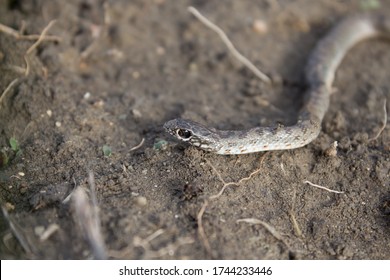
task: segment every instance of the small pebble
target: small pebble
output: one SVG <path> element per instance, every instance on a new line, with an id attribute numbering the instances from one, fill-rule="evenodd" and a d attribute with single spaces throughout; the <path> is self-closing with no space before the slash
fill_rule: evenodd
<path id="1" fill-rule="evenodd" d="M 101 108 L 104 106 L 104 101 L 102 100 L 98 100 L 100 101 L 96 101 L 93 105 L 96 107 Z"/>
<path id="2" fill-rule="evenodd" d="M 5 205 L 4 205 L 7 211 L 10 211 L 15 209 L 15 206 L 9 202 L 6 202 Z"/>
<path id="3" fill-rule="evenodd" d="M 56 123 L 55 121 L 55 126 L 57 127 L 61 127 L 62 123 L 61 125 L 61 122 L 57 121 Z"/>
<path id="4" fill-rule="evenodd" d="M 135 198 L 135 203 L 139 206 L 143 207 L 147 205 L 147 200 L 146 198 L 142 196 L 139 196 Z"/>
<path id="5" fill-rule="evenodd" d="M 53 116 L 52 115 L 52 111 L 51 110 L 47 110 L 46 112 L 49 117 Z"/>
<path id="6" fill-rule="evenodd" d="M 34 232 L 37 236 L 41 236 L 45 230 L 45 227 L 43 226 L 37 226 L 34 228 Z"/>
<path id="7" fill-rule="evenodd" d="M 91 97 L 91 93 L 90 92 L 86 92 L 83 97 L 85 99 L 89 99 Z"/>
<path id="8" fill-rule="evenodd" d="M 327 148 L 324 152 L 325 156 L 329 157 L 333 157 L 337 156 L 337 148 L 338 144 L 337 141 L 334 141 L 329 148 Z"/>
<path id="9" fill-rule="evenodd" d="M 22 195 L 26 193 L 28 189 L 26 188 L 28 187 L 21 187 L 19 191 L 21 193 L 19 194 L 23 194 Z"/>
<path id="10" fill-rule="evenodd" d="M 25 174 L 24 172 L 18 172 L 18 175 L 22 177 L 26 175 Z"/>
<path id="11" fill-rule="evenodd" d="M 198 65 L 195 63 L 190 63 L 189 68 L 190 72 L 194 73 L 198 72 Z"/>
<path id="12" fill-rule="evenodd" d="M 124 57 L 124 53 L 123 52 L 119 50 L 114 48 L 115 49 L 111 49 L 107 51 L 107 55 L 108 55 L 116 59 L 122 59 Z"/>
<path id="13" fill-rule="evenodd" d="M 255 19 L 253 23 L 253 28 L 256 33 L 263 35 L 267 33 L 268 33 L 268 27 L 267 23 L 263 20 L 259 19 Z"/>
<path id="14" fill-rule="evenodd" d="M 142 113 L 137 109 L 132 109 L 131 112 L 133 116 L 133 117 L 137 118 L 141 118 L 142 117 Z"/>
<path id="15" fill-rule="evenodd" d="M 166 51 L 164 50 L 166 49 L 160 46 L 159 45 L 156 49 L 156 53 L 161 56 L 165 54 Z"/>
<path id="16" fill-rule="evenodd" d="M 134 71 L 132 74 L 132 77 L 135 79 L 139 79 L 140 77 L 140 73 L 138 71 Z"/>

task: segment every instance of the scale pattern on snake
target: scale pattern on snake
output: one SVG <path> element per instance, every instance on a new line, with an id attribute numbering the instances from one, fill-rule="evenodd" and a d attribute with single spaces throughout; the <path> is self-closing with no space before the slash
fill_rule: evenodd
<path id="1" fill-rule="evenodd" d="M 376 13 L 368 13 L 347 17 L 338 24 L 322 39 L 318 43 L 312 52 L 308 60 L 305 71 L 305 79 L 307 84 L 306 101 L 298 116 L 298 120 L 295 125 L 284 127 L 279 126 L 271 127 L 257 127 L 246 130 L 219 130 L 211 128 L 190 120 L 180 119 L 170 120 L 163 125 L 166 131 L 178 139 L 207 151 L 219 154 L 243 154 L 263 151 L 293 149 L 301 147 L 313 141 L 320 134 L 322 120 L 328 108 L 335 72 L 348 50 L 361 41 L 376 37 L 384 37 L 390 40 L 390 17 Z"/>

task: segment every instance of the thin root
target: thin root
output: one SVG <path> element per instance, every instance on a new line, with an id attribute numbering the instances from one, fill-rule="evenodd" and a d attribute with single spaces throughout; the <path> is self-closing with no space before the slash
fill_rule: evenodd
<path id="1" fill-rule="evenodd" d="M 297 236 L 300 237 L 302 237 L 303 236 L 302 231 L 300 228 L 300 227 L 295 217 L 295 215 L 293 211 L 290 211 L 289 214 L 290 214 L 290 218 L 292 223 Z"/>
<path id="2" fill-rule="evenodd" d="M 295 217 L 295 213 L 296 195 L 296 190 L 294 187 L 294 191 L 293 194 L 291 210 L 289 211 L 290 219 L 291 221 L 296 234 L 299 237 L 303 237 L 302 230 L 301 230 L 299 225 Z"/>
<path id="3" fill-rule="evenodd" d="M 222 29 L 210 21 L 205 17 L 196 9 L 192 6 L 188 7 L 188 11 L 192 13 L 196 18 L 209 28 L 218 34 L 227 47 L 228 49 L 236 59 L 242 63 L 249 69 L 259 78 L 264 82 L 268 84 L 271 84 L 271 80 L 268 76 L 263 73 L 245 57 L 240 53 L 237 50 Z"/>
<path id="4" fill-rule="evenodd" d="M 45 37 L 45 35 L 56 21 L 57 20 L 53 20 L 49 22 L 49 23 L 43 30 L 37 41 L 26 51 L 26 55 L 32 54 L 30 53 L 34 50 L 35 50 L 44 39 Z"/>
<path id="5" fill-rule="evenodd" d="M 287 248 L 291 248 L 290 247 L 282 236 L 274 227 L 267 223 L 258 219 L 254 218 L 245 218 L 243 219 L 239 219 L 235 222 L 239 223 L 242 222 L 248 223 L 254 225 L 260 224 L 261 225 L 275 238 L 285 244 Z"/>
<path id="6" fill-rule="evenodd" d="M 45 35 L 56 21 L 57 20 L 53 20 L 49 22 L 49 23 L 43 30 L 37 41 L 27 50 L 24 56 L 24 57 L 26 63 L 26 67 L 25 76 L 28 76 L 30 71 L 29 55 L 37 48 L 44 39 L 45 37 Z"/>
<path id="7" fill-rule="evenodd" d="M 159 229 L 144 239 L 136 235 L 133 240 L 133 245 L 136 247 L 141 247 L 145 250 L 144 257 L 146 259 L 160 258 L 165 255 L 174 255 L 176 250 L 181 246 L 191 244 L 195 242 L 192 237 L 179 237 L 176 242 L 168 244 L 167 246 L 162 248 L 158 250 L 152 250 L 150 242 L 165 232 L 163 229 Z M 109 256 L 116 259 L 127 259 L 132 258 L 133 248 L 127 247 L 119 251 L 111 250 L 108 253 Z"/>
<path id="8" fill-rule="evenodd" d="M 45 36 L 42 37 L 42 34 L 38 35 L 35 34 L 31 35 L 22 35 L 21 32 L 20 32 L 9 27 L 5 25 L 1 24 L 0 25 L 0 32 L 10 35 L 17 39 L 24 40 L 39 40 L 37 39 L 41 38 L 41 40 L 58 42 L 61 41 L 61 38 L 57 36 L 53 36 L 49 35 Z"/>
<path id="9" fill-rule="evenodd" d="M 145 139 L 146 138 L 142 138 L 141 142 L 137 145 L 130 149 L 130 151 L 133 151 L 138 149 L 143 146 Z"/>
<path id="10" fill-rule="evenodd" d="M 141 247 L 146 251 L 150 250 L 150 242 L 156 238 L 161 235 L 165 232 L 162 228 L 159 229 L 147 237 L 143 239 L 138 236 L 135 236 L 134 239 L 133 243 L 135 247 Z"/>
<path id="11" fill-rule="evenodd" d="M 50 224 L 44 232 L 40 235 L 39 239 L 41 242 L 45 241 L 57 231 L 60 229 L 59 225 L 57 224 Z"/>
<path id="12" fill-rule="evenodd" d="M 345 192 L 341 191 L 339 191 L 333 190 L 323 186 L 318 185 L 306 180 L 307 181 L 305 181 L 302 183 L 309 184 L 311 186 L 326 190 L 327 191 L 329 192 L 341 194 Z"/>
<path id="13" fill-rule="evenodd" d="M 259 168 L 250 173 L 247 177 L 242 178 L 237 182 L 225 182 L 221 175 L 212 164 L 208 161 L 206 161 L 210 166 L 214 172 L 218 177 L 219 180 L 223 183 L 223 187 L 221 189 L 217 194 L 209 196 L 204 202 L 202 206 L 197 215 L 198 233 L 200 239 L 209 255 L 212 255 L 211 247 L 204 229 L 203 224 L 203 220 L 202 220 L 204 213 L 212 200 L 219 198 L 224 192 L 227 187 L 232 186 L 239 186 L 243 183 L 249 180 L 261 171 L 262 164 L 265 158 L 266 153 L 264 153 L 260 160 Z"/>
<path id="14" fill-rule="evenodd" d="M 5 97 L 12 88 L 18 81 L 18 78 L 17 78 L 13 80 L 7 87 L 3 92 L 1 96 L 0 97 L 0 108 L 2 107 L 2 103 L 4 99 L 5 101 Z"/>
<path id="15" fill-rule="evenodd" d="M 381 127 L 376 136 L 368 140 L 371 141 L 376 140 L 381 134 L 386 127 L 387 123 L 387 111 L 386 107 L 387 99 L 385 99 L 384 102 L 383 107 L 384 115 L 383 119 L 383 123 Z"/>
<path id="16" fill-rule="evenodd" d="M 175 251 L 177 251 L 178 248 L 184 245 L 187 245 L 192 244 L 196 241 L 191 237 L 180 237 L 175 243 L 169 244 L 165 247 L 158 250 L 155 257 L 158 258 L 160 258 L 164 256 L 165 255 L 174 255 Z"/>
<path id="17" fill-rule="evenodd" d="M 211 247 L 206 234 L 203 226 L 203 222 L 202 218 L 207 207 L 209 203 L 209 202 L 207 199 L 203 204 L 197 216 L 198 232 L 199 237 L 209 255 L 212 255 Z"/>

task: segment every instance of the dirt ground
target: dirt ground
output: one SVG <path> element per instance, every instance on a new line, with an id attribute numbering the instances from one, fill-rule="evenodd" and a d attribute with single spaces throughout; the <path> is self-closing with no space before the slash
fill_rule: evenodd
<path id="1" fill-rule="evenodd" d="M 177 142 L 163 130 L 163 122 L 178 117 L 189 118 L 222 129 L 238 129 L 278 123 L 293 124 L 302 104 L 305 87 L 303 72 L 306 59 L 316 42 L 343 16 L 376 8 L 390 14 L 390 1 L 381 0 L 339 0 L 178 1 L 168 0 L 107 1 L 97 0 L 48 1 L 1 0 L 0 5 L 0 23 L 29 35 L 41 33 L 51 20 L 57 20 L 46 34 L 59 37 L 60 41 L 43 40 L 28 57 L 30 71 L 26 74 L 25 53 L 36 42 L 0 32 L 0 132 L 0 202 L 10 215 L 0 218 L 1 259 L 88 259 L 97 257 L 82 227 L 71 195 L 76 188 L 83 188 L 91 198 L 96 195 L 100 223 L 107 257 L 117 259 L 390 259 L 390 125 L 374 140 L 383 123 L 385 98 L 390 112 L 390 43 L 380 39 L 362 43 L 349 52 L 338 70 L 334 86 L 337 90 L 333 96 L 318 139 L 301 149 L 233 156 L 214 155 Z M 194 6 L 224 30 L 240 51 L 275 81 L 271 86 L 265 85 L 231 56 L 218 36 L 186 11 L 189 5 Z M 327 156 L 325 151 L 335 140 L 339 143 L 336 156 Z M 344 193 L 334 193 L 305 184 L 305 180 Z M 259 172 L 235 185 L 226 183 L 239 181 L 255 171 Z M 93 174 L 95 185 L 88 181 L 89 172 Z M 15 78 L 15 84 L 5 90 Z"/>

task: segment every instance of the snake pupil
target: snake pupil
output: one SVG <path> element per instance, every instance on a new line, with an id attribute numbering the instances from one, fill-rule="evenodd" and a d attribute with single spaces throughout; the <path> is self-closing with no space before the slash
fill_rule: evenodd
<path id="1" fill-rule="evenodd" d="M 184 139 L 189 139 L 192 135 L 192 133 L 188 130 L 182 129 L 178 129 L 177 131 L 177 135 Z"/>

